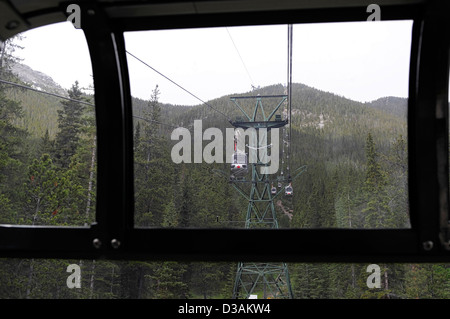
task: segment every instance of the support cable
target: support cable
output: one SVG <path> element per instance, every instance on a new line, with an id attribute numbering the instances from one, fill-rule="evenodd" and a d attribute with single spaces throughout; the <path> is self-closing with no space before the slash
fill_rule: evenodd
<path id="1" fill-rule="evenodd" d="M 290 170 L 291 166 L 291 148 L 292 126 L 292 55 L 293 33 L 293 25 L 289 23 L 288 28 L 288 97 L 289 119 L 289 128 L 288 151 L 288 180 L 291 180 Z"/>
<path id="2" fill-rule="evenodd" d="M 0 83 L 2 83 L 15 87 L 21 88 L 32 91 L 42 94 L 52 96 L 74 102 L 84 104 L 90 106 L 95 107 L 95 104 L 81 100 L 74 99 L 61 95 L 36 89 L 33 88 L 28 86 L 13 82 L 8 81 L 6 80 L 0 79 Z M 154 120 L 148 119 L 141 117 L 133 115 L 133 117 L 149 122 L 151 122 L 171 127 L 177 128 L 180 126 L 177 126 L 170 124 L 165 123 Z"/>
<path id="3" fill-rule="evenodd" d="M 253 79 L 252 78 L 241 55 L 232 37 L 230 32 L 229 31 L 227 27 L 226 29 L 231 40 L 238 55 L 247 74 L 250 80 L 251 86 L 253 90 L 255 88 Z"/>
<path id="4" fill-rule="evenodd" d="M 144 61 L 128 51 L 124 51 L 128 54 L 152 70 L 172 83 L 187 93 L 215 111 L 223 116 L 227 118 L 227 119 L 231 124 L 231 120 L 226 114 L 215 108 L 206 102 L 177 83 L 165 75 L 154 68 Z"/>
<path id="5" fill-rule="evenodd" d="M 19 84 L 14 82 L 7 81 L 2 79 L 0 79 L 0 82 L 6 84 L 13 86 L 22 88 L 33 91 L 39 93 L 48 95 L 75 102 L 91 106 L 96 106 L 93 104 L 85 101 L 79 100 L 78 100 L 67 97 L 57 94 L 43 91 L 35 89 L 31 87 L 24 85 Z"/>

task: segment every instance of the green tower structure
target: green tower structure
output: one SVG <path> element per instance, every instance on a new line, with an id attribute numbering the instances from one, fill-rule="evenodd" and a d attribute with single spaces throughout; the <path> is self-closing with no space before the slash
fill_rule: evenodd
<path id="1" fill-rule="evenodd" d="M 290 183 L 290 177 L 271 177 L 275 174 L 267 174 L 260 168 L 268 165 L 267 161 L 261 159 L 259 151 L 255 161 L 249 164 L 249 170 L 247 174 L 251 178 L 230 178 L 230 184 L 248 201 L 248 205 L 245 220 L 245 228 L 270 228 L 275 229 L 279 228 L 274 202 L 275 198 L 285 192 L 284 187 L 274 189 L 273 183 L 286 182 Z M 287 263 L 281 262 L 272 262 L 268 263 L 260 262 L 238 262 L 233 291 L 233 299 L 243 298 L 247 299 L 254 295 L 258 294 L 265 298 L 273 298 L 292 299 L 293 295 Z M 237 121 L 231 123 L 234 127 L 243 129 L 254 128 L 259 130 L 259 140 L 268 140 L 266 135 L 271 129 L 284 127 L 289 121 L 281 119 L 281 115 L 275 115 L 281 106 L 287 99 L 287 95 L 277 95 L 263 96 L 231 97 L 231 101 L 239 108 L 244 115 L 246 119 Z M 269 98 L 277 98 L 282 101 L 266 116 L 262 101 Z M 256 101 L 251 117 L 240 104 L 239 99 L 252 99 Z M 251 183 L 249 193 L 243 190 L 242 185 L 247 185 Z M 272 144 L 279 141 L 271 140 Z M 259 147 L 271 147 L 269 145 Z"/>

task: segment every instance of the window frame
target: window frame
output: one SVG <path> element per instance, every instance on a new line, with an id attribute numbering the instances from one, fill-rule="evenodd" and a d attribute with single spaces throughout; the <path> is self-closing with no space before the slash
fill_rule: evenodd
<path id="1" fill-rule="evenodd" d="M 440 3 L 382 6 L 382 20 L 413 19 L 409 83 L 408 114 L 408 179 L 411 229 L 219 229 L 135 228 L 133 224 L 134 192 L 133 124 L 131 110 L 131 97 L 123 32 L 129 31 L 228 26 L 324 22 L 364 21 L 369 14 L 364 6 L 311 9 L 285 8 L 275 11 L 253 7 L 242 11 L 211 10 L 204 13 L 169 10 L 155 16 L 126 16 L 127 12 L 133 12 L 133 4 L 80 3 L 82 23 L 90 51 L 94 78 L 98 153 L 97 197 L 96 222 L 88 227 L 61 227 L 0 225 L 0 257 L 91 258 L 202 261 L 273 261 L 296 262 L 422 262 L 441 262 L 450 260 L 448 213 L 449 190 L 448 149 L 448 98 L 449 50 L 450 28 L 446 15 L 449 5 Z M 24 19 L 31 19 L 49 13 L 45 10 L 25 15 Z M 242 244 L 261 240 L 274 237 L 264 245 L 255 246 Z M 65 7 L 61 4 L 54 12 L 65 12 Z M 279 245 L 281 241 L 290 245 Z"/>

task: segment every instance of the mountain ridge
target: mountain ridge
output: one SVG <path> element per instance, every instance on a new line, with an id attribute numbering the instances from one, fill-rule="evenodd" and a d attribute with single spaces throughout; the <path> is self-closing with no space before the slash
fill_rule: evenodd
<path id="1" fill-rule="evenodd" d="M 25 64 L 19 63 L 14 63 L 11 67 L 12 73 L 16 75 L 20 80 L 29 85 L 33 88 L 41 91 L 53 93 L 65 96 L 67 96 L 67 91 L 57 83 L 48 75 L 40 71 L 35 70 Z"/>
<path id="2" fill-rule="evenodd" d="M 406 121 L 407 99 L 393 96 L 381 97 L 370 102 L 358 102 L 336 94 L 320 90 L 301 83 L 294 83 L 292 98 L 292 124 L 297 130 L 309 127 L 324 129 L 330 124 L 334 122 L 342 123 L 346 117 L 350 121 L 358 121 L 367 116 L 376 118 L 384 117 L 394 121 L 398 119 Z M 203 103 L 192 106 L 175 105 L 166 103 L 161 104 L 161 122 L 169 124 L 182 126 L 191 125 L 194 119 L 203 119 L 212 126 L 217 124 L 219 119 L 226 120 L 210 108 L 219 109 L 232 119 L 242 115 L 238 108 L 230 102 L 230 96 L 267 95 L 285 94 L 285 87 L 281 84 L 275 84 L 244 93 L 225 95 L 208 101 L 207 105 Z M 25 64 L 18 63 L 12 66 L 12 71 L 19 79 L 33 88 L 42 91 L 67 96 L 67 92 L 49 76 L 42 72 L 34 70 Z M 47 98 L 40 97 L 39 101 L 46 101 L 47 105 L 42 107 L 44 113 L 49 113 L 45 117 L 52 122 L 56 122 L 59 103 L 57 98 L 48 96 Z M 132 97 L 133 114 L 143 118 L 148 101 Z M 21 98 L 22 104 L 27 117 L 35 117 L 36 111 L 32 109 L 40 106 L 32 100 Z M 37 128 L 32 131 L 41 136 L 46 131 L 42 128 Z M 28 119 L 21 122 L 20 126 L 29 125 L 33 120 Z M 52 136 L 56 131 L 56 123 L 53 123 L 51 131 Z M 251 112 L 254 106 L 252 101 L 246 108 Z M 282 105 L 283 110 L 287 105 Z M 373 111 L 382 113 L 374 114 Z M 283 116 L 287 116 L 286 111 Z"/>

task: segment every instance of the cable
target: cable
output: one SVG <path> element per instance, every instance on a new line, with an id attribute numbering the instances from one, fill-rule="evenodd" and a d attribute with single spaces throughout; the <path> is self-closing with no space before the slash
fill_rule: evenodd
<path id="1" fill-rule="evenodd" d="M 218 110 L 192 93 L 183 87 L 166 76 L 145 62 L 128 51 L 124 51 L 128 54 L 143 64 L 151 69 L 155 72 L 169 81 L 192 96 L 223 116 L 227 118 L 227 119 L 231 124 L 231 119 L 224 113 Z"/>
<path id="2" fill-rule="evenodd" d="M 94 104 L 80 100 L 78 100 L 70 98 L 57 94 L 39 90 L 35 89 L 31 87 L 12 82 L 1 79 L 0 78 L 0 82 L 9 85 L 22 88 L 33 91 L 39 93 L 48 95 L 67 100 L 95 107 L 95 104 Z M 178 128 L 178 126 L 173 125 L 161 122 L 154 120 L 148 119 L 141 117 L 133 115 L 132 117 L 140 119 L 149 122 L 153 122 L 159 124 L 176 128 Z"/>
<path id="3" fill-rule="evenodd" d="M 293 33 L 293 25 L 289 23 L 288 28 L 288 90 L 289 124 L 288 157 L 289 155 L 288 162 L 288 179 L 291 179 L 290 173 L 291 163 L 291 153 L 292 123 L 292 55 Z"/>
<path id="4" fill-rule="evenodd" d="M 28 86 L 27 86 L 12 82 L 1 79 L 0 78 L 0 82 L 3 83 L 14 86 L 19 87 L 36 92 L 53 96 L 71 101 L 80 103 L 85 104 L 91 106 L 95 106 L 94 104 L 87 102 L 79 100 L 72 99 L 64 96 L 53 93 L 43 91 L 32 88 Z"/>
<path id="5" fill-rule="evenodd" d="M 149 122 L 151 122 L 167 126 L 177 128 L 179 128 L 179 126 L 177 126 L 170 124 L 163 123 L 155 120 L 148 119 L 138 116 L 133 115 L 132 117 L 143 120 Z"/>
<path id="6" fill-rule="evenodd" d="M 229 31 L 227 27 L 226 29 L 228 34 L 231 40 L 238 55 L 248 76 L 250 80 L 252 88 L 254 88 L 254 82 L 248 70 L 240 53 L 232 37 L 230 32 Z"/>

